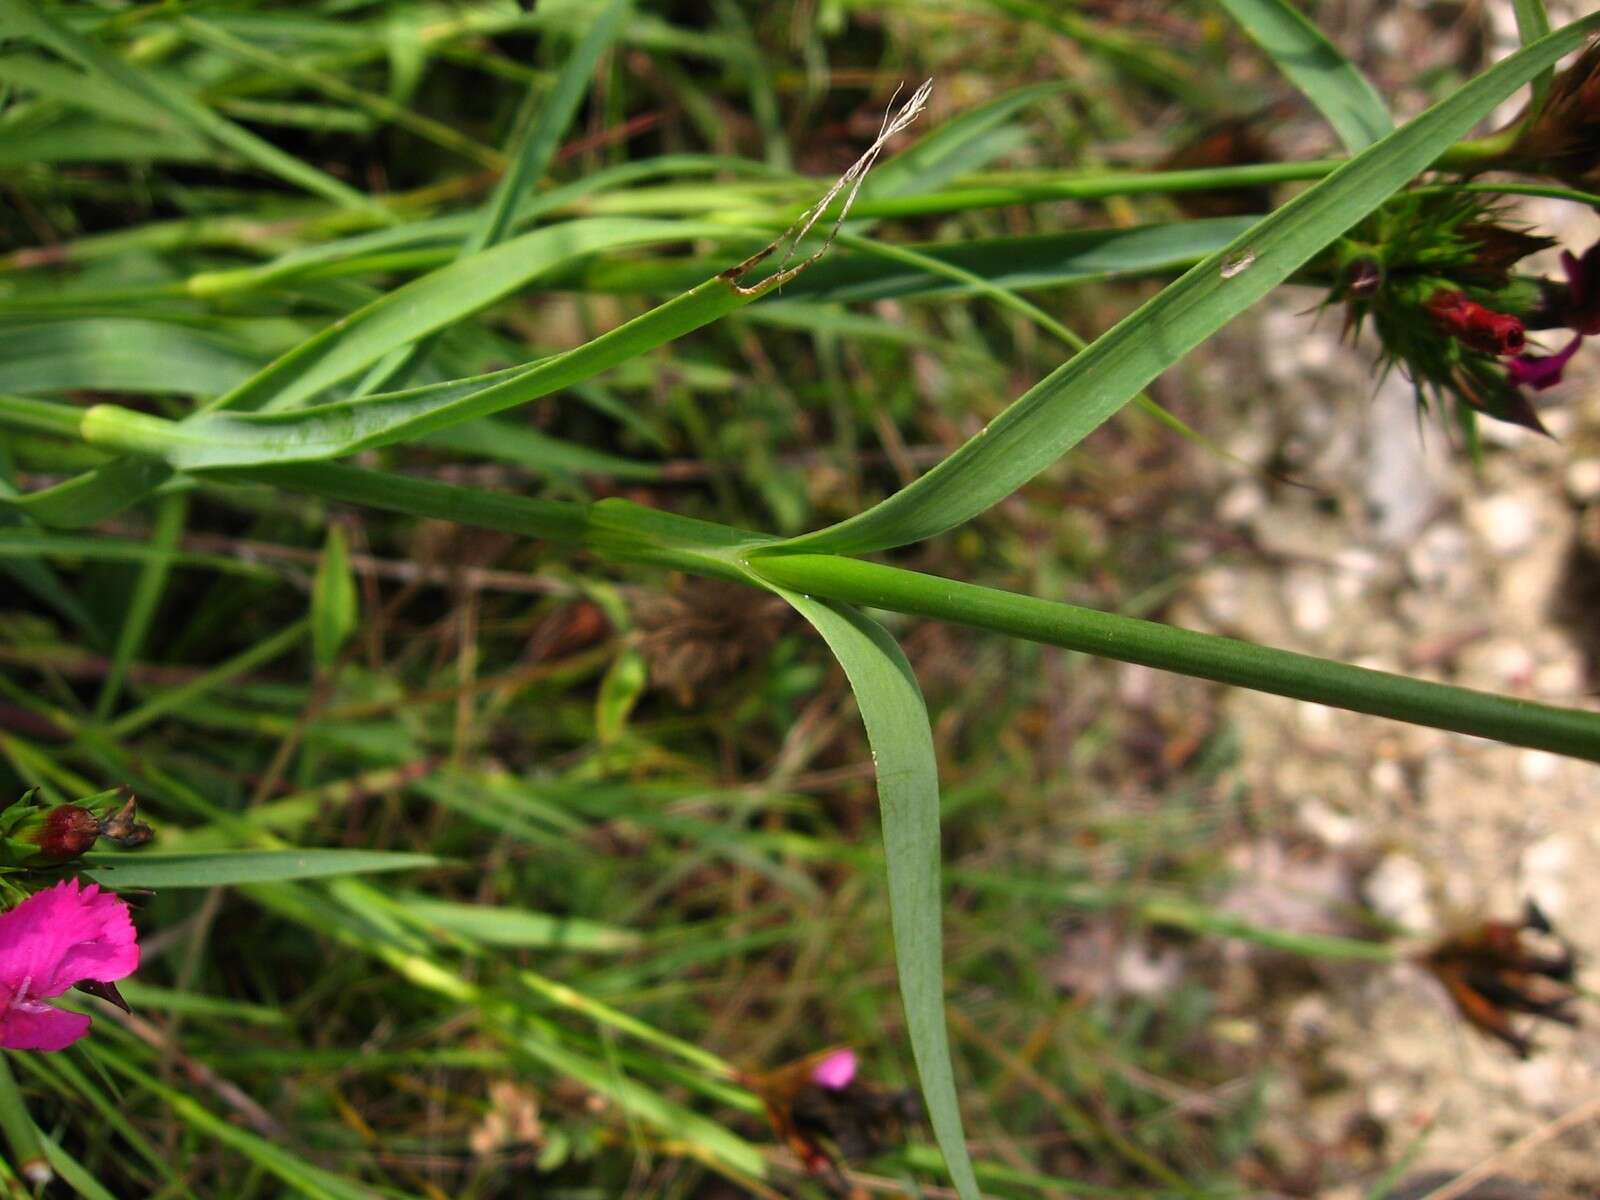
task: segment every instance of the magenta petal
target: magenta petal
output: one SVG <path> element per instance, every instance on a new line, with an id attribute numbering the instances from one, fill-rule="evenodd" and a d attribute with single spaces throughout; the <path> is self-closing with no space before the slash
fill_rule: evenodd
<path id="1" fill-rule="evenodd" d="M 55 1051 L 69 1046 L 87 1033 L 92 1021 L 87 1015 L 65 1011 L 43 1003 L 24 1001 L 7 1007 L 0 1015 L 0 1048 L 20 1050 Z"/>
<path id="2" fill-rule="evenodd" d="M 74 879 L 37 893 L 0 916 L 0 986 L 19 1000 L 59 995 L 83 979 L 109 982 L 123 978 L 137 968 L 140 952 L 127 906 L 120 898 Z M 10 1009 L 0 1020 L 9 1019 Z"/>
<path id="3" fill-rule="evenodd" d="M 852 1050 L 842 1049 L 825 1056 L 813 1069 L 811 1075 L 811 1081 L 824 1089 L 838 1091 L 847 1088 L 854 1079 L 857 1069 L 857 1058 Z"/>
<path id="4" fill-rule="evenodd" d="M 1516 386 L 1530 386 L 1537 390 L 1544 390 L 1560 382 L 1565 366 L 1575 353 L 1584 338 L 1579 333 L 1565 348 L 1553 355 L 1539 356 L 1524 354 L 1513 359 L 1507 364 L 1509 382 Z"/>

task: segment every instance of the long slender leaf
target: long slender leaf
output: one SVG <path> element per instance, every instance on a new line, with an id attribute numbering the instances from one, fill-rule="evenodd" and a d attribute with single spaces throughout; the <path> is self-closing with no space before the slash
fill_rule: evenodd
<path id="1" fill-rule="evenodd" d="M 77 477 L 42 490 L 14 496 L 0 496 L 0 506 L 22 513 L 47 526 L 70 529 L 92 525 L 149 495 L 173 477 L 173 469 L 164 463 L 145 458 L 122 457 Z"/>
<path id="2" fill-rule="evenodd" d="M 1542 0 L 1514 0 L 1514 11 L 1520 40 L 1525 45 L 1532 43 L 1547 35 L 1551 30 L 1550 18 Z M 1554 67 L 1547 67 L 1534 78 L 1532 85 L 1533 98 L 1530 111 L 1535 113 L 1542 109 L 1553 79 Z"/>
<path id="3" fill-rule="evenodd" d="M 490 376 L 327 404 L 294 412 L 238 413 L 223 411 L 200 413 L 177 424 L 107 404 L 89 409 L 83 419 L 82 435 L 91 442 L 159 457 L 184 471 L 313 461 L 349 454 L 364 448 L 403 441 L 511 408 L 584 380 L 708 323 L 752 301 L 761 291 L 741 289 L 719 276 L 579 347 L 528 366 Z M 511 241 L 490 254 L 517 246 Z"/>
<path id="4" fill-rule="evenodd" d="M 371 850 L 298 849 L 277 851 L 226 851 L 183 853 L 96 853 L 84 856 L 88 874 L 97 881 L 114 888 L 201 888 L 276 881 L 322 878 L 436 866 L 440 861 L 432 855 Z"/>
<path id="5" fill-rule="evenodd" d="M 1234 18 L 1324 116 L 1352 155 L 1361 151 L 1393 131 L 1393 121 L 1376 89 L 1319 29 L 1287 0 L 1218 0 Z"/>
<path id="6" fill-rule="evenodd" d="M 135 657 L 142 648 L 164 591 L 173 562 L 174 552 L 183 531 L 187 510 L 186 496 L 179 494 L 163 497 L 147 548 L 156 553 L 142 567 L 130 597 L 108 671 L 94 709 L 97 718 L 104 719 L 113 711 L 128 671 Z"/>
<path id="7" fill-rule="evenodd" d="M 1068 285 L 1094 279 L 1186 268 L 1231 243 L 1256 223 L 1257 217 L 1229 217 L 1140 226 L 934 243 L 911 243 L 906 247 L 924 256 L 960 268 L 1001 287 L 1016 290 Z M 845 302 L 891 298 L 972 294 L 975 288 L 944 275 L 879 255 L 854 251 L 845 242 L 759 307 L 770 311 L 793 300 Z M 707 263 L 695 260 L 623 264 L 600 261 L 585 269 L 581 280 L 586 289 L 629 293 L 679 290 L 705 278 Z"/>
<path id="8" fill-rule="evenodd" d="M 613 0 L 592 23 L 578 44 L 566 55 L 554 87 L 542 99 L 506 171 L 463 245 L 463 254 L 471 254 L 504 240 L 525 192 L 544 177 L 565 134 L 576 115 L 584 93 L 600 61 L 612 45 L 631 7 L 630 0 Z"/>
<path id="9" fill-rule="evenodd" d="M 919 479 L 881 503 L 837 525 L 781 543 L 781 547 L 838 553 L 865 553 L 921 540 L 960 525 L 1000 501 L 1070 449 L 1172 364 L 1291 275 L 1332 240 L 1378 206 L 1514 90 L 1585 40 L 1600 24 L 1600 14 L 1575 23 L 1508 58 L 1363 153 L 1265 219 L 1223 251 L 1211 255 L 1022 396 L 984 430 Z"/>
<path id="10" fill-rule="evenodd" d="M 965 1143 L 945 1023 L 942 954 L 938 775 L 931 730 L 919 686 L 904 653 L 882 627 L 852 608 L 785 591 L 781 593 L 820 633 L 846 672 L 868 733 L 874 759 L 884 835 L 897 973 L 912 1047 L 931 1124 L 959 1194 L 966 1200 L 974 1200 L 979 1193 Z"/>
<path id="11" fill-rule="evenodd" d="M 80 390 L 151 394 L 209 396 L 232 389 L 260 367 L 260 356 L 221 338 L 167 322 L 131 317 L 93 317 L 24 324 L 0 329 L 0 391 L 46 394 Z"/>
<path id="12" fill-rule="evenodd" d="M 208 407 L 212 409 L 289 409 L 372 364 L 390 352 L 457 321 L 568 262 L 608 250 L 708 236 L 726 235 L 724 227 L 637 219 L 595 218 L 539 229 L 453 263 L 394 290 L 308 340 Z"/>
<path id="13" fill-rule="evenodd" d="M 523 193 L 544 176 L 563 136 L 576 115 L 584 91 L 598 63 L 614 41 L 629 6 L 628 0 L 613 0 L 565 59 L 554 87 L 541 104 L 534 119 L 527 123 L 523 136 L 501 178 L 457 252 L 457 258 L 468 258 L 504 241 L 509 234 Z M 414 341 L 374 366 L 355 391 L 362 396 L 406 380 L 413 366 L 428 353 L 432 337 Z"/>

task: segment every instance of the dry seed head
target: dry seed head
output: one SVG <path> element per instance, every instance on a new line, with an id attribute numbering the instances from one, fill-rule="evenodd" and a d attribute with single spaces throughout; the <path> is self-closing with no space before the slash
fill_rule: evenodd
<path id="1" fill-rule="evenodd" d="M 924 109 L 932 90 L 932 78 L 923 82 L 898 111 L 886 112 L 878 134 L 871 145 L 834 183 L 824 195 L 778 238 L 756 254 L 724 272 L 721 277 L 742 295 L 754 295 L 779 287 L 819 259 L 831 245 L 854 203 L 867 174 L 888 142 L 914 122 Z M 828 236 L 819 249 L 792 267 L 788 265 L 796 249 L 838 196 L 847 189 L 845 200 Z M 775 252 L 786 243 L 788 248 L 777 272 L 754 285 L 742 285 L 737 281 L 752 268 Z"/>

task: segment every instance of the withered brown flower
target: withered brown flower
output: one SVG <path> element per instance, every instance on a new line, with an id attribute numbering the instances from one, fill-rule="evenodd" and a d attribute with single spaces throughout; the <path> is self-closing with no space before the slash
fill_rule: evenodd
<path id="1" fill-rule="evenodd" d="M 1542 109 L 1524 125 L 1501 165 L 1530 174 L 1549 176 L 1578 189 L 1592 192 L 1600 188 L 1600 39 L 1592 42 L 1572 65 L 1555 76 Z"/>
<path id="2" fill-rule="evenodd" d="M 1460 1014 L 1479 1030 L 1509 1046 L 1519 1057 L 1526 1058 L 1532 1050 L 1531 1040 L 1512 1026 L 1511 1014 L 1524 1013 L 1574 1027 L 1579 1021 L 1570 1008 L 1579 995 L 1573 984 L 1575 969 L 1572 947 L 1557 936 L 1546 915 L 1530 899 L 1521 922 L 1490 921 L 1438 943 L 1419 960 L 1443 984 Z"/>

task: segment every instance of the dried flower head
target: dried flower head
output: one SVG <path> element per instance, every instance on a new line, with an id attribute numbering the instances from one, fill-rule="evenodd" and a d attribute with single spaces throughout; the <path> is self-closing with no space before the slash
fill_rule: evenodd
<path id="1" fill-rule="evenodd" d="M 1572 947 L 1556 936 L 1549 920 L 1531 900 L 1520 923 L 1491 921 L 1439 943 L 1422 958 L 1422 964 L 1442 982 L 1458 1010 L 1473 1026 L 1510 1047 L 1520 1057 L 1527 1058 L 1532 1042 L 1511 1025 L 1511 1014 L 1524 1013 L 1568 1025 L 1577 1025 L 1577 1017 L 1569 1009 L 1579 995 L 1573 985 L 1575 968 Z"/>
<path id="2" fill-rule="evenodd" d="M 1519 115 L 1518 123 L 1526 122 L 1501 165 L 1530 174 L 1550 176 L 1574 188 L 1589 191 L 1600 189 L 1600 40 L 1593 41 L 1570 67 L 1556 75 L 1542 108 L 1530 121 Z"/>
<path id="3" fill-rule="evenodd" d="M 778 597 L 757 593 L 741 585 L 711 580 L 695 580 L 672 592 L 641 592 L 633 604 L 639 649 L 649 664 L 651 682 L 670 691 L 682 706 L 689 706 L 703 687 L 730 676 L 740 667 L 770 651 L 790 619 L 790 608 Z"/>
<path id="4" fill-rule="evenodd" d="M 816 1053 L 766 1073 L 742 1075 L 740 1081 L 762 1099 L 776 1131 L 812 1175 L 843 1186 L 837 1160 L 868 1157 L 901 1136 L 905 1124 L 922 1116 L 916 1092 L 881 1089 L 860 1078 L 857 1055 L 846 1047 Z"/>

